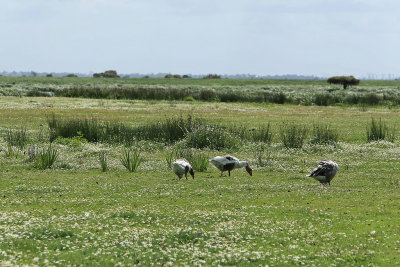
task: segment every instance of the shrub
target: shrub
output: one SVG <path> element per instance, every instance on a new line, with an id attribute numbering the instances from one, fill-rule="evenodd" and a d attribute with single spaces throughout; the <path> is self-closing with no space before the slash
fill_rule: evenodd
<path id="1" fill-rule="evenodd" d="M 374 93 L 370 93 L 365 95 L 360 98 L 360 103 L 368 105 L 378 105 L 381 101 L 383 98 L 380 96 Z"/>
<path id="2" fill-rule="evenodd" d="M 141 163 L 144 162 L 144 158 L 141 156 L 139 151 L 137 150 L 131 151 L 133 150 L 127 149 L 126 148 L 123 152 L 121 159 L 121 162 L 124 167 L 129 171 L 132 172 L 136 172 Z"/>
<path id="3" fill-rule="evenodd" d="M 316 94 L 314 97 L 314 103 L 319 106 L 327 106 L 334 103 L 334 99 L 332 95 L 328 93 L 319 93 L 321 94 Z"/>
<path id="4" fill-rule="evenodd" d="M 279 104 L 285 104 L 283 103 L 287 102 L 287 97 L 285 93 L 281 92 L 277 93 L 276 93 L 272 95 L 272 100 L 271 102 Z"/>
<path id="5" fill-rule="evenodd" d="M 327 125 L 319 124 L 315 124 L 317 125 L 313 125 L 313 129 L 312 136 L 310 142 L 310 143 L 315 144 L 331 144 L 335 145 L 338 141 L 338 131 L 332 128 L 331 126 Z"/>
<path id="6" fill-rule="evenodd" d="M 216 100 L 217 95 L 216 94 L 214 90 L 208 89 L 201 89 L 199 95 L 199 99 L 203 101 L 212 101 Z"/>
<path id="7" fill-rule="evenodd" d="M 387 140 L 391 142 L 393 142 L 395 138 L 394 134 L 394 130 L 390 131 L 384 122 L 383 122 L 380 117 L 379 122 L 378 122 L 372 118 L 370 123 L 367 127 L 366 131 L 367 137 L 367 142 L 377 141 L 382 140 Z"/>
<path id="8" fill-rule="evenodd" d="M 285 148 L 302 148 L 304 141 L 307 136 L 307 132 L 308 132 L 307 128 L 292 124 L 283 124 L 280 130 L 280 135 L 282 143 Z"/>

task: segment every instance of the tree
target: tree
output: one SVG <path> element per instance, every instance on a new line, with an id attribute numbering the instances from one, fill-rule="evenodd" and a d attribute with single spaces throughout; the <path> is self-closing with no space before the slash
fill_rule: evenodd
<path id="1" fill-rule="evenodd" d="M 209 74 L 205 76 L 204 75 L 203 79 L 219 79 L 222 77 L 220 75 L 216 74 Z"/>
<path id="2" fill-rule="evenodd" d="M 113 70 L 108 70 L 102 73 L 94 73 L 93 76 L 94 78 L 98 78 L 102 77 L 107 78 L 120 78 L 120 77 L 117 73 L 117 71 Z"/>
<path id="3" fill-rule="evenodd" d="M 331 84 L 339 84 L 343 85 L 343 89 L 348 89 L 346 88 L 350 85 L 357 85 L 361 82 L 353 76 L 333 76 L 328 79 L 327 82 Z"/>
<path id="4" fill-rule="evenodd" d="M 177 74 L 168 74 L 164 76 L 164 78 L 171 79 L 173 78 L 178 79 L 182 78 L 181 75 Z"/>
<path id="5" fill-rule="evenodd" d="M 117 71 L 113 70 L 108 70 L 104 72 L 102 76 L 106 78 L 118 78 L 121 76 L 117 75 Z"/>

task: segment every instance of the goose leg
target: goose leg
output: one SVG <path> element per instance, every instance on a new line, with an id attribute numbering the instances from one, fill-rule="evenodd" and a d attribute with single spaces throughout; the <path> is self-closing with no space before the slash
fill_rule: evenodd
<path id="1" fill-rule="evenodd" d="M 228 171 L 229 173 L 229 178 L 230 176 L 230 170 Z"/>

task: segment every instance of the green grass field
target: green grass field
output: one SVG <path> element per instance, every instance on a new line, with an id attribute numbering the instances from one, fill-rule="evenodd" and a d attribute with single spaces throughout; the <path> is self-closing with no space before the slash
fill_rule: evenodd
<path id="1" fill-rule="evenodd" d="M 135 173 L 128 172 L 119 161 L 124 147 L 117 144 L 91 143 L 71 138 L 54 142 L 59 155 L 53 167 L 45 170 L 36 169 L 29 159 L 26 147 L 12 156 L 7 156 L 7 141 L 0 137 L 0 265 L 184 265 L 285 266 L 289 265 L 326 266 L 395 266 L 400 264 L 400 187 L 398 169 L 400 158 L 398 139 L 392 143 L 387 141 L 366 143 L 366 129 L 372 118 L 381 119 L 391 127 L 397 127 L 395 133 L 398 137 L 399 111 L 398 107 L 366 107 L 316 106 L 238 103 L 122 100 L 44 97 L 0 97 L 0 130 L 3 135 L 10 129 L 26 128 L 29 142 L 44 147 L 48 142 L 39 136 L 47 131 L 47 117 L 55 114 L 67 119 L 80 118 L 93 118 L 103 121 L 118 121 L 128 125 L 144 125 L 169 118 L 191 115 L 213 124 L 229 127 L 245 126 L 250 129 L 271 123 L 273 137 L 270 145 L 241 141 L 238 147 L 217 151 L 204 149 L 200 152 L 210 157 L 229 153 L 249 162 L 253 170 L 252 178 L 242 169 L 234 170 L 231 177 L 220 177 L 219 171 L 210 164 L 205 172 L 196 172 L 194 180 L 178 180 L 166 164 L 165 155 L 174 145 L 150 141 L 140 141 L 136 145 L 146 160 Z M 335 145 L 313 145 L 308 142 L 300 149 L 286 149 L 280 142 L 279 129 L 285 122 L 308 127 L 320 121 L 330 125 L 339 132 L 339 142 Z M 339 164 L 339 172 L 329 186 L 322 186 L 311 178 L 305 177 L 323 159 L 332 159 Z M 98 156 L 99 151 L 107 151 L 109 171 L 101 172 Z M 262 154 L 255 153 L 260 145 L 264 147 Z"/>

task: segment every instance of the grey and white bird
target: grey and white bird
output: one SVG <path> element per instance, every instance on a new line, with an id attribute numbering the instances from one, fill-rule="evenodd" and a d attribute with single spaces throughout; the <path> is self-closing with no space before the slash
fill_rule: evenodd
<path id="1" fill-rule="evenodd" d="M 194 171 L 191 165 L 186 159 L 182 158 L 181 159 L 177 159 L 177 160 L 173 162 L 173 171 L 178 177 L 180 180 L 184 174 L 187 180 L 187 175 L 189 172 L 194 180 Z"/>
<path id="2" fill-rule="evenodd" d="M 339 170 L 338 166 L 334 161 L 328 160 L 324 160 L 318 163 L 320 164 L 306 177 L 312 177 L 324 185 L 327 184 L 331 185 L 330 184 L 331 181 Z"/>
<path id="3" fill-rule="evenodd" d="M 217 156 L 209 160 L 213 165 L 221 171 L 221 175 L 222 177 L 224 171 L 228 171 L 230 177 L 230 172 L 234 169 L 238 168 L 245 167 L 246 171 L 252 176 L 252 170 L 249 165 L 246 161 L 241 161 L 235 157 L 228 155 L 224 155 L 226 156 Z"/>

